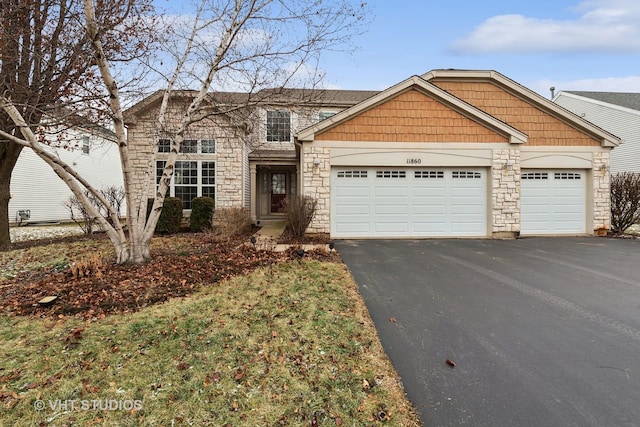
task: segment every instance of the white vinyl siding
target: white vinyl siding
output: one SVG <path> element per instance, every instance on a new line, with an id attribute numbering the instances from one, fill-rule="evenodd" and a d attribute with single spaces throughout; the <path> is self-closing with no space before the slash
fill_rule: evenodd
<path id="1" fill-rule="evenodd" d="M 521 235 L 528 235 L 581 234 L 586 233 L 586 172 L 577 170 L 523 170 L 521 178 Z"/>
<path id="2" fill-rule="evenodd" d="M 611 151 L 610 167 L 611 173 L 630 172 L 640 173 L 640 111 L 636 111 L 573 95 L 562 94 L 554 101 L 559 105 L 618 137 L 622 138 L 622 143 Z"/>
<path id="3" fill-rule="evenodd" d="M 70 214 L 63 204 L 72 194 L 68 187 L 52 170 L 47 164 L 30 149 L 23 149 L 12 174 L 10 190 L 11 196 L 9 203 L 9 219 L 11 223 L 16 222 L 17 210 L 30 210 L 31 216 L 28 222 L 65 221 L 70 221 Z M 72 151 L 61 149 L 56 150 L 58 156 L 77 171 L 98 189 L 110 186 L 123 187 L 123 181 L 117 145 L 112 142 L 103 140 L 97 134 L 91 137 L 93 143 L 88 154 L 83 154 L 82 147 Z M 121 216 L 126 213 L 123 206 Z"/>
<path id="4" fill-rule="evenodd" d="M 356 167 L 352 168 L 336 168 L 332 171 L 331 236 L 339 238 L 376 237 L 466 237 L 487 235 L 487 224 L 486 170 L 461 168 L 365 168 Z"/>

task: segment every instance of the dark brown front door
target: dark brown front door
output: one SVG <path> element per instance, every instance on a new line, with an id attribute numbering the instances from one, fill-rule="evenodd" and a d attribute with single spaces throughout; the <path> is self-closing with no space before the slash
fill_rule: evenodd
<path id="1" fill-rule="evenodd" d="M 286 181 L 287 173 L 271 173 L 271 213 L 280 213 L 284 212 L 283 201 L 286 197 Z"/>

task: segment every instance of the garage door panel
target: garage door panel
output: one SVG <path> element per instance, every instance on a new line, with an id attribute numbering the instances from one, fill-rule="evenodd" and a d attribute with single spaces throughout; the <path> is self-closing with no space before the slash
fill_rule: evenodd
<path id="1" fill-rule="evenodd" d="M 414 187 L 412 192 L 412 196 L 415 197 L 443 198 L 446 198 L 447 194 L 445 188 L 427 187 Z"/>
<path id="2" fill-rule="evenodd" d="M 369 178 L 359 180 L 355 192 L 359 193 L 359 198 L 353 192 L 340 192 L 341 187 L 351 184 L 346 180 L 338 177 L 354 174 L 342 168 L 332 170 L 332 234 L 336 237 L 408 237 L 431 236 L 437 237 L 458 236 L 486 236 L 487 223 L 486 186 L 487 177 L 485 169 L 455 170 L 443 168 L 435 170 L 415 168 L 401 168 L 390 170 L 382 168 L 361 168 L 359 173 L 363 173 Z M 356 227 L 352 220 L 355 212 L 361 212 L 361 222 L 371 224 L 367 227 Z M 363 189 L 360 185 L 367 186 L 369 197 L 362 197 Z M 367 205 L 368 209 L 353 207 L 360 205 Z M 350 206 L 345 210 L 344 205 Z"/>
<path id="3" fill-rule="evenodd" d="M 446 215 L 446 208 L 443 204 L 439 204 L 433 203 L 435 204 L 425 204 L 413 205 L 413 210 L 412 212 L 416 215 L 420 216 L 429 215 Z M 421 222 L 418 218 L 415 222 Z"/>
<path id="4" fill-rule="evenodd" d="M 397 222 L 376 222 L 374 225 L 376 233 L 388 234 L 394 234 L 400 233 L 404 234 L 408 232 L 408 224 L 405 222 Z"/>
<path id="5" fill-rule="evenodd" d="M 586 171 L 531 171 L 527 170 L 522 173 L 521 186 L 521 234 L 525 235 L 544 234 L 581 234 L 586 233 Z"/>
<path id="6" fill-rule="evenodd" d="M 377 198 L 385 197 L 394 198 L 404 197 L 405 199 L 409 195 L 407 187 L 387 186 L 389 187 L 383 186 L 375 187 L 373 194 Z"/>
<path id="7" fill-rule="evenodd" d="M 370 197 L 370 191 L 368 187 L 360 186 L 347 186 L 341 187 L 336 189 L 336 196 L 341 197 L 353 197 L 367 199 Z"/>
<path id="8" fill-rule="evenodd" d="M 336 214 L 343 216 L 356 216 L 360 218 L 364 216 L 369 216 L 370 212 L 369 204 L 342 204 L 336 207 Z"/>
<path id="9" fill-rule="evenodd" d="M 380 204 L 375 205 L 374 209 L 374 213 L 378 216 L 396 216 L 401 215 L 406 216 L 408 213 L 408 208 L 407 204 L 398 204 L 398 205 L 390 203 Z"/>
<path id="10" fill-rule="evenodd" d="M 355 233 L 355 234 L 360 236 L 364 236 L 368 235 L 371 231 L 368 223 L 364 223 L 361 221 L 355 221 L 351 222 L 347 221 L 344 221 L 339 224 L 335 224 L 335 229 L 337 234 L 351 233 Z"/>

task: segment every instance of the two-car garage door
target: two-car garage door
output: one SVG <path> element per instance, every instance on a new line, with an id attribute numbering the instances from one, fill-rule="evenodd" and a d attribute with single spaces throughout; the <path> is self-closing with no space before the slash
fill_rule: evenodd
<path id="1" fill-rule="evenodd" d="M 332 208 L 331 235 L 338 238 L 373 237 L 424 237 L 487 236 L 487 170 L 482 168 L 365 168 L 332 168 Z"/>

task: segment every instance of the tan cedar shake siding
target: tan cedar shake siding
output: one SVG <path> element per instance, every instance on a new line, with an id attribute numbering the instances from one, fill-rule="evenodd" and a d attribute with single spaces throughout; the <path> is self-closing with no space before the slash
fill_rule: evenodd
<path id="1" fill-rule="evenodd" d="M 527 146 L 585 146 L 596 147 L 600 146 L 601 142 L 590 137 L 528 102 L 504 89 L 492 82 L 486 81 L 460 81 L 440 80 L 436 78 L 429 80 L 429 82 L 493 116 L 528 135 Z"/>
<path id="2" fill-rule="evenodd" d="M 409 90 L 326 131 L 316 136 L 316 140 L 388 142 L 494 142 L 508 142 L 507 138 L 476 122 L 436 100 L 416 90 Z"/>

